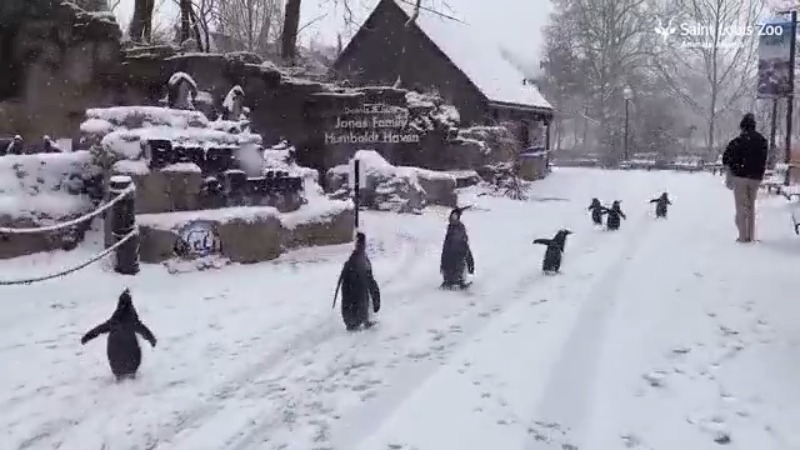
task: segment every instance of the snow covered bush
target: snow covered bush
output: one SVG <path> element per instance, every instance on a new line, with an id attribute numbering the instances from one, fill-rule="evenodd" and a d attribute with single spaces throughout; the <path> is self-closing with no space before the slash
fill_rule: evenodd
<path id="1" fill-rule="evenodd" d="M 502 126 L 475 126 L 468 128 L 459 130 L 457 138 L 463 141 L 470 141 L 476 143 L 482 150 L 485 154 L 494 153 L 503 160 L 507 161 L 513 158 L 516 154 L 517 141 L 509 130 Z"/>
<path id="2" fill-rule="evenodd" d="M 411 91 L 406 94 L 407 107 L 409 112 L 409 128 L 420 133 L 426 133 L 434 131 L 445 132 L 445 133 L 458 126 L 460 122 L 460 116 L 457 109 L 454 106 L 445 104 L 442 98 L 435 94 L 425 94 Z"/>

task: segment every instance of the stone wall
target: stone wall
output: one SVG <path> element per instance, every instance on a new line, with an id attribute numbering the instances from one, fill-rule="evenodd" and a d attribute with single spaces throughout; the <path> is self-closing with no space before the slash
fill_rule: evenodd
<path id="1" fill-rule="evenodd" d="M 271 207 L 253 207 L 143 215 L 138 216 L 141 233 L 140 248 L 142 263 L 160 263 L 177 257 L 175 249 L 181 237 L 180 232 L 182 227 L 194 221 L 200 220 L 212 222 L 218 241 L 217 254 L 233 262 L 252 263 L 275 259 L 287 250 L 300 247 L 342 244 L 352 241 L 354 230 L 354 213 L 352 203 L 347 201 L 319 200 L 294 212 L 282 213 Z"/>
<path id="2" fill-rule="evenodd" d="M 4 55 L 3 65 L 6 69 L 0 75 L 0 135 L 20 134 L 28 141 L 35 141 L 46 135 L 57 137 L 77 137 L 78 126 L 86 109 L 92 106 L 112 102 L 111 75 L 117 71 L 120 61 L 120 30 L 111 13 L 87 13 L 68 2 L 54 2 L 48 10 L 23 14 L 12 24 L 0 27 L 0 40 L 9 53 Z"/>

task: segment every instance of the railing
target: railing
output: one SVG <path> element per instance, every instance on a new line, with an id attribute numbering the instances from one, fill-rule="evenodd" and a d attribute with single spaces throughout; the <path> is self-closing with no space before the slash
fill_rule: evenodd
<path id="1" fill-rule="evenodd" d="M 111 178 L 109 193 L 114 197 L 94 210 L 78 218 L 48 226 L 32 228 L 14 228 L 0 227 L 0 237 L 19 235 L 57 232 L 77 226 L 92 220 L 110 210 L 112 215 L 110 221 L 115 242 L 101 252 L 70 268 L 46 275 L 14 280 L 0 280 L 0 286 L 21 285 L 44 281 L 65 276 L 82 269 L 103 258 L 112 252 L 116 252 L 115 271 L 120 274 L 133 275 L 137 274 L 139 270 L 138 231 L 135 222 L 135 199 L 136 189 L 131 178 L 127 176 L 115 176 Z"/>

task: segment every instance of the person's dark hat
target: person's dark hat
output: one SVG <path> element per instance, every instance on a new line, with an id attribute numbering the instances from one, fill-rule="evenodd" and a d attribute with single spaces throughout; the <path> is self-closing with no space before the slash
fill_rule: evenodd
<path id="1" fill-rule="evenodd" d="M 742 119 L 740 123 L 740 129 L 745 130 L 755 130 L 756 126 L 755 116 L 751 113 L 746 113 Z"/>

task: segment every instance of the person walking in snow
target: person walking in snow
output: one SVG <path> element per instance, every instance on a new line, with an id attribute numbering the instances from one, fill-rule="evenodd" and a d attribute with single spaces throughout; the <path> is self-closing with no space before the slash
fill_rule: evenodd
<path id="1" fill-rule="evenodd" d="M 756 122 L 752 113 L 746 113 L 740 123 L 741 134 L 728 143 L 721 162 L 726 169 L 726 185 L 733 191 L 735 206 L 735 221 L 738 232 L 737 242 L 753 242 L 755 233 L 755 206 L 758 190 L 765 173 L 768 150 L 768 144 L 763 135 L 756 131 Z"/>

